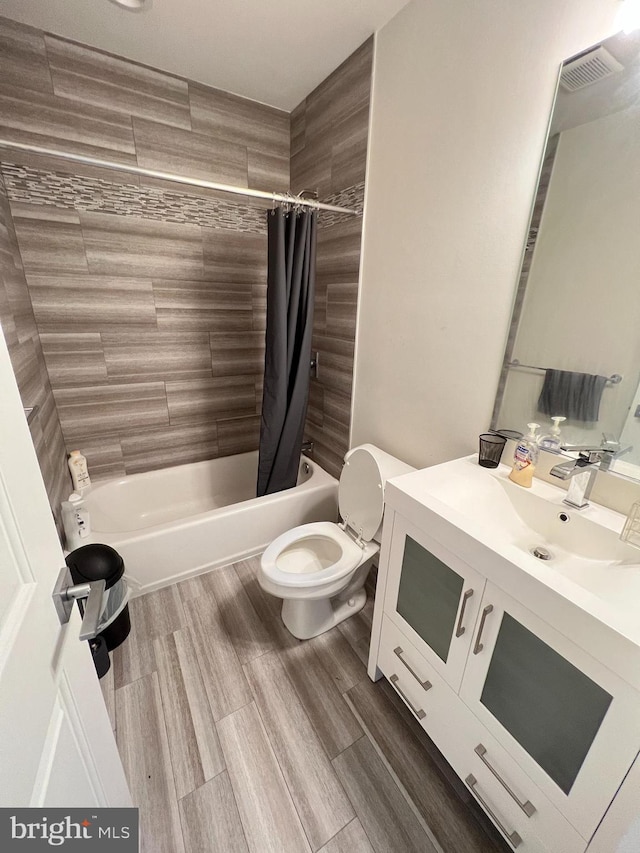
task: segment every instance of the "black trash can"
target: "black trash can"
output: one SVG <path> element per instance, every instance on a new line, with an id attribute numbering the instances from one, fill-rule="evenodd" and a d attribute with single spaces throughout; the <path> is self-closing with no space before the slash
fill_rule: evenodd
<path id="1" fill-rule="evenodd" d="M 96 635 L 103 639 L 109 652 L 115 649 L 128 637 L 131 627 L 128 603 L 121 604 L 127 601 L 127 584 L 123 576 L 125 569 L 124 562 L 121 556 L 116 550 L 105 544 L 88 544 L 73 551 L 65 558 L 74 583 L 79 584 L 104 579 L 106 588 L 109 592 L 108 601 L 102 615 L 105 628 Z"/>

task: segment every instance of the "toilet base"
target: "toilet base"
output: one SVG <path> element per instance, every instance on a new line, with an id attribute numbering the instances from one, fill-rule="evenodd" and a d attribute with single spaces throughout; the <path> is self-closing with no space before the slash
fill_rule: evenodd
<path id="1" fill-rule="evenodd" d="M 344 593 L 332 599 L 284 599 L 282 607 L 282 621 L 292 635 L 301 640 L 309 639 L 325 632 L 360 611 L 366 603 L 367 595 L 365 589 L 361 588 L 352 593 L 348 598 L 344 597 Z"/>

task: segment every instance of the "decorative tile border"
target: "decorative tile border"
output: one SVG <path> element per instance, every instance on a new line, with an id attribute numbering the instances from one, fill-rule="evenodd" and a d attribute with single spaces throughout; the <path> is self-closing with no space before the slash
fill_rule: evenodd
<path id="1" fill-rule="evenodd" d="M 240 202 L 227 202 L 216 199 L 129 184 L 117 184 L 101 179 L 43 170 L 2 161 L 1 168 L 10 201 L 68 209 L 134 216 L 147 219 L 228 229 L 241 232 L 266 233 L 266 221 L 263 207 Z"/>
<path id="2" fill-rule="evenodd" d="M 325 203 L 344 207 L 357 210 L 357 216 L 362 216 L 364 204 L 364 191 L 365 185 L 363 181 L 359 183 L 322 198 L 321 201 Z M 330 227 L 340 222 L 346 221 L 352 219 L 352 214 L 335 213 L 330 211 L 320 211 L 318 223 L 320 227 Z"/>
<path id="3" fill-rule="evenodd" d="M 40 169 L 3 161 L 0 166 L 10 201 L 67 209 L 125 215 L 160 221 L 195 225 L 261 234 L 266 233 L 265 204 L 255 205 L 245 202 L 228 202 L 216 199 L 129 184 L 112 183 L 106 180 Z M 324 202 L 355 209 L 362 215 L 364 200 L 364 182 L 325 197 Z M 319 227 L 328 227 L 349 219 L 352 215 L 321 211 L 319 215 Z"/>

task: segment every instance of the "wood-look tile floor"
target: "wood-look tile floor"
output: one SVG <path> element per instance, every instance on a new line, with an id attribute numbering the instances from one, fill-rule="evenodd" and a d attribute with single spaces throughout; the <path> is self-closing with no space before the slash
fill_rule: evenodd
<path id="1" fill-rule="evenodd" d="M 366 659 L 374 603 L 371 589 L 365 610 L 320 637 L 302 643 L 291 636 L 280 621 L 280 601 L 263 592 L 256 579 L 258 559 L 254 557 L 131 601 L 132 631 L 126 643 L 114 652 L 112 670 L 101 682 L 135 804 L 140 807 L 142 853 L 317 853 L 495 853 L 508 849 L 391 687 L 383 680 L 375 684 L 366 677 Z"/>

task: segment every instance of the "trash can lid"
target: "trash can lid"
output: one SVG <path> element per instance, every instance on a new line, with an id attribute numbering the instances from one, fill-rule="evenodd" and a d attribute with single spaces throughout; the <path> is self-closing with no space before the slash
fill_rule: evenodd
<path id="1" fill-rule="evenodd" d="M 74 583 L 85 583 L 101 579 L 105 580 L 107 589 L 113 586 L 124 574 L 124 562 L 120 554 L 110 546 L 103 544 L 89 544 L 74 550 L 66 558 L 66 563 L 71 571 L 72 578 Z"/>

